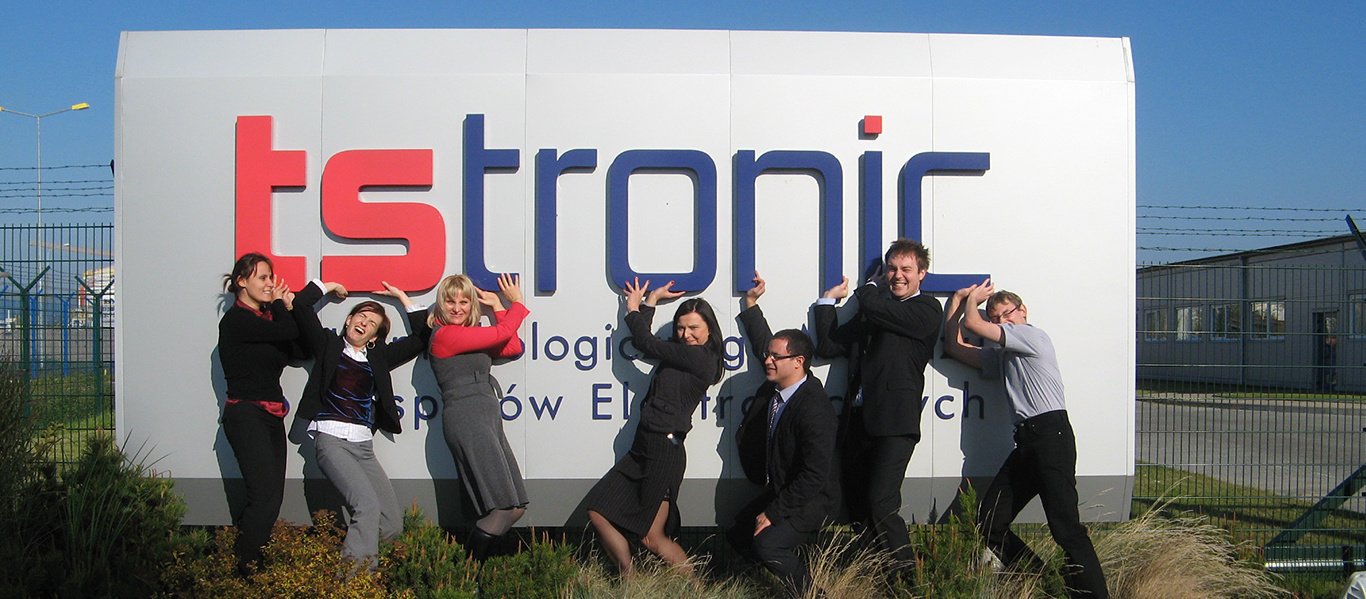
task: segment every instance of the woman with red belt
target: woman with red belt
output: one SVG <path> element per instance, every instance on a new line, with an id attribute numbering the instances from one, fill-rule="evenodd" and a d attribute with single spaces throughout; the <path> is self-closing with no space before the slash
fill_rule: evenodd
<path id="1" fill-rule="evenodd" d="M 279 514 L 283 498 L 286 462 L 286 435 L 283 420 L 288 410 L 280 383 L 281 372 L 291 359 L 301 359 L 304 355 L 297 342 L 298 328 L 290 313 L 294 295 L 286 284 L 275 276 L 270 259 L 259 253 L 248 253 L 238 259 L 231 273 L 224 276 L 224 290 L 235 295 L 235 301 L 219 322 L 218 358 L 226 381 L 227 399 L 222 419 L 225 436 L 233 450 L 246 487 L 246 500 L 237 522 L 239 533 L 235 547 L 238 572 L 246 577 L 259 565 L 261 551 Z"/>

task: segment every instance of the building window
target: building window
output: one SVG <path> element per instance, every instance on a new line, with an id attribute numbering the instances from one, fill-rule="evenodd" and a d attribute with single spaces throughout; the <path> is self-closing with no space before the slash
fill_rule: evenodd
<path id="1" fill-rule="evenodd" d="M 1285 332 L 1285 301 L 1258 301 L 1250 303 L 1251 313 L 1251 321 L 1250 332 L 1253 339 L 1283 339 Z"/>
<path id="2" fill-rule="evenodd" d="M 1190 341 L 1197 340 L 1200 334 L 1205 332 L 1204 317 L 1204 306 L 1189 306 L 1177 308 L 1176 313 L 1176 339 L 1182 341 Z"/>
<path id="3" fill-rule="evenodd" d="M 1349 308 L 1348 310 L 1350 322 L 1349 327 L 1349 334 L 1354 337 L 1366 337 L 1366 293 L 1356 293 L 1348 295 L 1349 303 Z"/>
<path id="4" fill-rule="evenodd" d="M 1211 306 L 1211 320 L 1209 330 L 1213 339 L 1228 340 L 1238 339 L 1242 332 L 1242 313 L 1240 304 L 1223 304 Z"/>
<path id="5" fill-rule="evenodd" d="M 1144 310 L 1144 337 L 1145 341 L 1164 341 L 1168 340 L 1169 330 L 1168 311 L 1160 309 Z"/>

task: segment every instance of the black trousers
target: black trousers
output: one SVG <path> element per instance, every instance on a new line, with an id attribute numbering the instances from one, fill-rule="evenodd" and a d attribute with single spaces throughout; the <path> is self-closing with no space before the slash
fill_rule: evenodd
<path id="1" fill-rule="evenodd" d="M 980 503 L 978 526 L 988 545 L 1009 567 L 1022 563 L 1033 568 L 1041 568 L 1043 564 L 1021 539 L 1010 530 L 1010 525 L 1022 509 L 1036 496 L 1040 497 L 1052 537 L 1064 551 L 1068 564 L 1066 579 L 1071 597 L 1109 598 L 1101 567 L 1085 526 L 1080 522 L 1075 473 L 1076 451 L 1074 434 L 1065 410 L 1043 413 L 1018 424 L 1014 436 L 1016 447 L 1005 461 Z"/>
<path id="2" fill-rule="evenodd" d="M 749 504 L 737 515 L 735 523 L 727 532 L 727 540 L 741 555 L 761 563 L 783 583 L 792 597 L 801 597 L 811 585 L 811 577 L 806 566 L 797 555 L 796 549 L 811 538 L 813 531 L 799 532 L 787 519 L 766 527 L 758 536 L 754 535 L 755 519 L 774 499 L 773 493 L 766 492 Z"/>
<path id="3" fill-rule="evenodd" d="M 260 562 L 262 548 L 269 540 L 272 528 L 278 518 L 284 494 L 286 463 L 286 434 L 282 419 L 267 412 L 258 405 L 246 402 L 238 402 L 226 406 L 222 420 L 225 434 L 233 450 L 246 487 L 246 500 L 237 522 L 239 533 L 235 547 L 239 571 L 245 572 L 248 564 Z"/>
<path id="4" fill-rule="evenodd" d="M 872 531 L 897 560 L 909 563 L 917 557 L 911 545 L 906 523 L 898 513 L 902 506 L 901 491 L 908 465 L 919 439 L 912 435 L 880 437 L 868 437 L 863 422 L 862 408 L 852 408 L 843 425 L 841 447 L 844 494 L 851 521 L 863 524 L 866 530 Z"/>

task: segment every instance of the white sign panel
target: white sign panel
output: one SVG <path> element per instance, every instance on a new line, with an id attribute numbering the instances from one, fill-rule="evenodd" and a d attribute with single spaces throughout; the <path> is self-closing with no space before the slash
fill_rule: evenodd
<path id="1" fill-rule="evenodd" d="M 302 30 L 124 33 L 117 71 L 117 424 L 120 437 L 148 444 L 192 505 L 188 523 L 227 523 L 240 497 L 240 473 L 218 423 L 226 396 L 216 355 L 217 323 L 230 299 L 221 293 L 221 276 L 242 251 L 267 250 L 291 286 L 319 276 L 363 293 L 387 279 L 428 304 L 442 275 L 464 272 L 488 285 L 494 272 L 520 273 L 531 315 L 521 329 L 526 355 L 493 369 L 508 395 L 501 404 L 507 430 L 533 499 L 524 525 L 582 525 L 582 496 L 628 447 L 652 365 L 635 360 L 622 319 L 620 282 L 635 274 L 686 290 L 714 304 L 726 339 L 727 375 L 694 413 L 680 506 L 686 525 L 723 524 L 755 491 L 740 471 L 732 437 L 744 401 L 763 380 L 735 320 L 755 267 L 769 282 L 761 303 L 774 329 L 808 326 L 813 300 L 843 276 L 854 278 L 899 235 L 920 239 L 932 249 L 927 290 L 939 297 L 986 276 L 1025 298 L 1031 319 L 1056 341 L 1079 449 L 1077 473 L 1087 519 L 1126 518 L 1133 474 L 1134 86 L 1127 40 L 963 35 L 619 30 Z M 1012 446 L 1009 413 L 1000 385 L 947 358 L 935 358 L 928 368 L 921 441 L 906 473 L 904 517 L 922 522 L 943 516 L 964 480 L 989 480 Z M 441 427 L 439 390 L 424 358 L 394 371 L 405 432 L 376 439 L 376 450 L 405 505 L 416 499 L 447 524 L 468 518 Z M 294 430 L 284 516 L 297 520 L 338 500 L 313 461 L 311 442 Z M 838 359 L 815 369 L 833 396 L 844 393 L 846 365 Z M 321 308 L 323 324 L 337 328 L 362 293 Z M 307 370 L 290 367 L 282 378 L 287 398 L 298 401 Z M 665 304 L 654 325 L 666 325 L 674 307 Z M 407 334 L 396 307 L 394 335 Z"/>

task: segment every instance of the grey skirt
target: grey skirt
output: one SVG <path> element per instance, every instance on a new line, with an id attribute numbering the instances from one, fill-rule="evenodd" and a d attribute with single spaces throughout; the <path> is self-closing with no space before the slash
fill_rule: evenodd
<path id="1" fill-rule="evenodd" d="M 529 501 L 520 469 L 505 435 L 499 403 L 501 393 L 495 380 L 488 372 L 486 354 L 464 354 L 432 361 L 442 390 L 443 402 L 442 418 L 444 438 L 452 453 L 463 486 L 481 517 L 494 510 L 526 506 Z M 483 371 L 451 368 L 435 368 L 437 361 L 474 362 L 471 366 L 485 365 Z M 485 360 L 469 359 L 477 355 L 483 355 Z M 452 370 L 465 370 L 456 375 Z M 442 364 L 448 367 L 455 364 Z"/>

